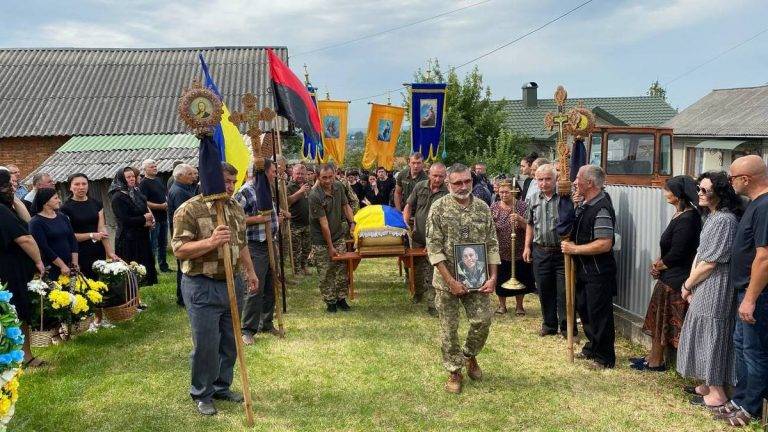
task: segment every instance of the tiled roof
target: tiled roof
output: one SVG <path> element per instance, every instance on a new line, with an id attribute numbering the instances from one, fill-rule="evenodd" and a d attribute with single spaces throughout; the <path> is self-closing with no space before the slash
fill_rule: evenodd
<path id="1" fill-rule="evenodd" d="M 668 121 L 665 125 L 674 129 L 675 135 L 685 135 L 721 137 L 768 137 L 768 85 L 758 87 L 723 89 L 716 89 L 693 104 Z"/>
<path id="2" fill-rule="evenodd" d="M 566 103 L 566 110 L 577 106 L 578 102 L 582 101 L 585 107 L 597 112 L 603 111 L 617 120 L 628 126 L 659 126 L 674 116 L 677 111 L 661 98 L 648 96 L 631 97 L 570 98 Z M 550 140 L 555 135 L 544 127 L 544 118 L 547 113 L 556 111 L 556 105 L 553 99 L 538 99 L 537 107 L 526 107 L 522 100 L 516 100 L 502 101 L 506 113 L 505 124 L 511 129 L 536 139 L 543 140 Z"/>
<path id="3" fill-rule="evenodd" d="M 273 107 L 272 98 L 268 97 L 269 80 L 265 47 L 210 47 L 205 48 L 131 49 L 61 49 L 57 48 L 35 49 L 0 49 L 0 131 L 0 137 L 99 135 L 126 134 L 162 134 L 186 132 L 176 112 L 181 91 L 196 77 L 202 77 L 198 54 L 203 54 L 228 107 L 233 110 L 241 108 L 241 96 L 250 91 L 259 97 L 259 105 Z M 276 54 L 286 61 L 287 47 L 274 47 Z"/>
<path id="4" fill-rule="evenodd" d="M 49 173 L 56 182 L 65 181 L 69 175 L 80 172 L 86 174 L 90 180 L 95 181 L 113 177 L 117 170 L 128 165 L 138 168 L 143 160 L 153 159 L 157 162 L 159 173 L 172 172 L 174 161 L 179 160 L 197 167 L 199 141 L 195 136 L 187 134 L 175 135 L 149 135 L 73 137 L 37 168 L 28 175 L 27 179 L 31 179 L 34 174 L 41 171 Z"/>

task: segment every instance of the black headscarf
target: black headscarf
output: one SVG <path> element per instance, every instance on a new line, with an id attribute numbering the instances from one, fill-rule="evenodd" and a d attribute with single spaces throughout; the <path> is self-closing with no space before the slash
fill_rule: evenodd
<path id="1" fill-rule="evenodd" d="M 0 203 L 9 207 L 12 207 L 13 203 L 14 193 L 13 188 L 11 182 L 11 175 L 9 171 L 4 169 L 0 169 Z"/>
<path id="2" fill-rule="evenodd" d="M 33 200 L 32 206 L 34 213 L 40 213 L 43 209 L 44 205 L 54 196 L 56 195 L 56 190 L 52 188 L 42 188 L 36 190 L 35 196 Z"/>
<path id="3" fill-rule="evenodd" d="M 122 192 L 128 195 L 136 206 L 143 211 L 146 211 L 147 207 L 147 201 L 143 194 L 139 191 L 137 187 L 129 187 L 125 178 L 124 172 L 127 170 L 132 168 L 128 167 L 124 167 L 118 170 L 108 190 L 108 193 L 111 198 L 116 193 Z"/>
<path id="4" fill-rule="evenodd" d="M 694 208 L 698 208 L 698 198 L 696 184 L 693 178 L 685 175 L 680 175 L 670 178 L 666 183 L 666 188 L 677 198 L 688 205 Z"/>

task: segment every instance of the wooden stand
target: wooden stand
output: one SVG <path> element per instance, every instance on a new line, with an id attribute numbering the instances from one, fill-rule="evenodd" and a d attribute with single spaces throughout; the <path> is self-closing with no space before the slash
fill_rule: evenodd
<path id="1" fill-rule="evenodd" d="M 362 255 L 357 252 L 348 252 L 332 257 L 332 261 L 343 261 L 346 263 L 348 280 L 348 295 L 351 300 L 356 297 L 355 293 L 354 272 L 357 266 L 363 258 L 371 258 L 394 257 L 398 258 L 398 264 L 402 269 L 402 264 L 411 271 L 408 272 L 408 289 L 411 296 L 415 295 L 415 275 L 414 262 L 416 257 L 422 257 L 427 256 L 426 248 L 407 248 L 404 253 L 390 254 Z"/>
<path id="2" fill-rule="evenodd" d="M 229 297 L 230 307 L 238 364 L 241 376 L 247 424 L 250 428 L 254 426 L 254 420 L 251 396 L 247 371 L 243 351 L 241 334 L 241 324 L 234 283 L 234 268 L 233 270 L 231 251 L 229 245 L 220 246 L 223 255 L 228 295 Z M 224 203 L 220 200 L 216 200 L 215 205 L 217 220 L 217 225 L 227 225 L 224 209 Z"/>

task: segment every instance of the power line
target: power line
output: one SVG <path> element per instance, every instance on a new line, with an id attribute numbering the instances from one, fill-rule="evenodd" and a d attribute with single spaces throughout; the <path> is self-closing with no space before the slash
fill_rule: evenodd
<path id="1" fill-rule="evenodd" d="M 588 0 L 550 20 L 538 27 L 520 36 L 513 40 L 503 44 L 483 54 L 457 66 L 452 68 L 455 70 L 471 64 L 481 59 L 497 52 L 512 45 L 529 36 L 543 29 L 582 8 L 595 0 Z M 390 90 L 374 95 L 350 100 L 350 102 L 365 100 L 389 94 L 389 93 L 401 91 L 407 87 L 403 86 L 396 89 Z"/>
<path id="2" fill-rule="evenodd" d="M 757 38 L 768 31 L 768 28 L 765 28 L 752 36 L 723 51 L 719 53 L 713 57 L 698 65 L 690 69 L 679 75 L 662 85 L 662 87 L 666 87 L 670 84 L 686 76 L 708 64 L 713 62 L 723 56 L 732 51 Z"/>
<path id="3" fill-rule="evenodd" d="M 448 11 L 416 21 L 370 34 L 362 36 L 346 41 L 337 43 L 311 50 L 297 53 L 290 56 L 292 58 L 313 53 L 351 44 L 363 40 L 416 25 L 426 22 L 448 15 L 481 5 L 489 2 L 492 0 L 484 0 L 479 2 L 456 9 Z"/>

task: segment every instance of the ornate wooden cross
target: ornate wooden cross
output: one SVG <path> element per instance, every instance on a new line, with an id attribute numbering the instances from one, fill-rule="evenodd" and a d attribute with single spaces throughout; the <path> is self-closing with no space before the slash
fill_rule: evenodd
<path id="1" fill-rule="evenodd" d="M 276 117 L 276 113 L 268 107 L 258 111 L 257 102 L 257 98 L 251 93 L 246 93 L 242 99 L 243 108 L 242 112 L 235 111 L 230 114 L 229 119 L 234 125 L 244 124 L 248 127 L 246 134 L 250 137 L 254 160 L 257 169 L 263 169 L 264 162 L 263 162 L 261 138 L 262 132 L 259 121 L 270 122 Z"/>

